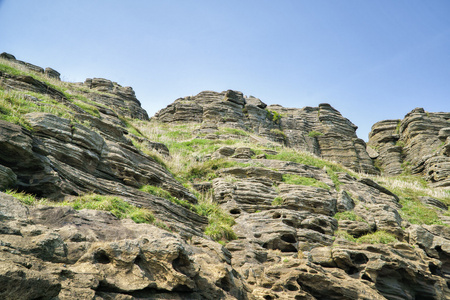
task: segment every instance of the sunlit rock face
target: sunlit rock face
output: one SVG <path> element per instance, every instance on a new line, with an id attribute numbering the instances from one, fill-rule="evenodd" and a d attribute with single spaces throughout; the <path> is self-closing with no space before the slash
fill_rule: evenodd
<path id="1" fill-rule="evenodd" d="M 379 122 L 373 125 L 369 138 L 368 145 L 379 154 L 375 161 L 386 174 L 396 175 L 406 171 L 415 174 L 419 174 L 432 183 L 435 187 L 444 186 L 450 186 L 450 113 L 438 112 L 427 112 L 420 108 L 416 108 L 406 115 L 404 119 L 400 120 L 388 120 Z"/>
<path id="2" fill-rule="evenodd" d="M 365 142 L 356 136 L 357 126 L 341 115 L 338 111 L 328 104 L 321 104 L 317 107 L 291 108 L 285 108 L 279 105 L 267 105 L 257 98 L 251 96 L 246 98 L 241 92 L 229 90 L 221 93 L 209 91 L 205 91 L 193 96 L 178 99 L 173 103 L 156 113 L 153 119 L 163 122 L 191 122 L 209 124 L 214 124 L 219 127 L 229 127 L 241 129 L 257 135 L 293 148 L 304 150 L 315 154 L 321 157 L 338 162 L 356 171 L 373 174 L 377 174 L 378 172 L 367 152 Z"/>

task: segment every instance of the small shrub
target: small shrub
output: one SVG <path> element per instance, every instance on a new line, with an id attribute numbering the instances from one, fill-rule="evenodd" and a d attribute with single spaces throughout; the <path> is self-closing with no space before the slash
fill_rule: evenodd
<path id="1" fill-rule="evenodd" d="M 403 141 L 397 141 L 396 144 L 396 146 L 404 148 L 402 147 L 405 147 L 405 142 Z"/>
<path id="2" fill-rule="evenodd" d="M 282 117 L 279 113 L 275 111 L 269 110 L 266 109 L 266 114 L 268 119 L 272 120 L 275 124 L 280 124 L 280 121 Z"/>
<path id="3" fill-rule="evenodd" d="M 276 206 L 283 205 L 284 201 L 282 197 L 276 196 L 278 197 L 275 197 L 271 204 L 274 206 Z"/>
<path id="4" fill-rule="evenodd" d="M 316 131 L 310 131 L 308 134 L 309 137 L 313 137 L 322 136 L 323 134 L 323 133 Z"/>

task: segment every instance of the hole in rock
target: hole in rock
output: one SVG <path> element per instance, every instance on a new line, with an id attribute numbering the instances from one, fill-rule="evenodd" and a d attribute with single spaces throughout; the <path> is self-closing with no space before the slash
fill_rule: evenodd
<path id="1" fill-rule="evenodd" d="M 267 283 L 263 283 L 262 287 L 267 289 L 271 289 L 273 285 L 274 284 L 270 283 L 266 282 Z"/>
<path id="2" fill-rule="evenodd" d="M 177 258 L 172 261 L 172 265 L 174 269 L 178 272 L 186 275 L 187 274 L 189 270 L 189 266 L 191 265 L 191 262 L 188 256 L 182 253 L 180 253 L 180 254 Z"/>
<path id="3" fill-rule="evenodd" d="M 284 234 L 281 236 L 281 240 L 282 240 L 288 243 L 295 243 L 297 241 L 295 236 L 292 234 Z"/>
<path id="4" fill-rule="evenodd" d="M 101 249 L 94 253 L 94 263 L 107 264 L 111 262 L 110 258 L 108 256 L 104 250 L 102 249 Z"/>
<path id="5" fill-rule="evenodd" d="M 316 231 L 320 233 L 325 234 L 325 231 L 320 227 L 316 225 L 312 224 L 302 227 L 304 228 Z"/>
<path id="6" fill-rule="evenodd" d="M 365 254 L 361 253 L 356 253 L 355 255 L 351 255 L 352 261 L 356 264 L 364 264 L 368 262 L 369 260 L 367 256 Z"/>
<path id="7" fill-rule="evenodd" d="M 217 282 L 216 281 L 216 286 L 217 286 L 228 292 L 230 291 L 232 287 L 232 282 L 231 284 L 229 277 L 228 279 L 228 275 L 227 275 L 221 279 Z"/>
<path id="8" fill-rule="evenodd" d="M 263 298 L 266 300 L 272 300 L 275 298 L 273 296 L 269 295 L 265 295 Z"/>
<path id="9" fill-rule="evenodd" d="M 294 223 L 290 220 L 287 220 L 286 219 L 282 220 L 283 223 L 289 226 L 294 227 Z"/>
<path id="10" fill-rule="evenodd" d="M 274 219 L 280 218 L 281 216 L 281 214 L 279 213 L 274 213 L 272 217 Z"/>
<path id="11" fill-rule="evenodd" d="M 296 252 L 298 251 L 296 247 L 295 246 L 291 244 L 286 244 L 288 245 L 282 245 L 284 246 L 280 247 L 281 252 Z"/>
<path id="12" fill-rule="evenodd" d="M 433 275 L 443 275 L 440 273 L 442 273 L 439 267 L 436 265 L 432 263 L 429 263 L 429 267 L 430 271 Z"/>
<path id="13" fill-rule="evenodd" d="M 368 275 L 364 273 L 361 277 L 362 280 L 366 280 L 372 282 L 374 282 L 372 280 Z"/>
<path id="14" fill-rule="evenodd" d="M 350 267 L 348 271 L 345 272 L 349 275 L 352 275 L 358 273 L 359 271 L 358 269 L 354 267 Z"/>
<path id="15" fill-rule="evenodd" d="M 288 284 L 287 286 L 286 284 L 286 289 L 288 289 L 290 291 L 297 291 L 299 289 L 296 285 L 292 284 Z"/>
<path id="16" fill-rule="evenodd" d="M 231 209 L 230 212 L 229 210 L 230 214 L 235 214 L 233 215 L 237 214 L 240 214 L 241 212 L 241 210 L 237 208 L 233 208 L 235 209 Z"/>

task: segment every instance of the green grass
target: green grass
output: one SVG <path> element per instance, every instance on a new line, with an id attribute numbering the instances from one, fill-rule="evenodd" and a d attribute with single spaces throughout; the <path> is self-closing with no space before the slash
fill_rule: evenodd
<path id="1" fill-rule="evenodd" d="M 386 244 L 398 242 L 397 238 L 393 235 L 385 231 L 380 230 L 373 233 L 370 233 L 357 238 L 354 237 L 345 231 L 339 230 L 335 232 L 335 236 L 341 238 L 345 239 L 352 242 L 360 244 Z"/>
<path id="2" fill-rule="evenodd" d="M 214 159 L 203 162 L 199 163 L 188 168 L 186 174 L 180 174 L 185 180 L 189 181 L 193 181 L 197 179 L 202 180 L 209 180 L 213 179 L 217 177 L 217 170 L 224 169 L 234 167 L 246 167 L 258 165 L 258 162 L 252 163 L 240 163 L 235 161 L 224 159 Z"/>
<path id="3" fill-rule="evenodd" d="M 413 224 L 424 225 L 422 224 L 431 225 L 444 225 L 444 224 L 435 210 L 427 206 L 422 203 L 415 197 L 400 197 L 400 204 L 402 205 L 402 209 L 399 211 L 402 218 L 408 221 Z"/>
<path id="4" fill-rule="evenodd" d="M 310 131 L 308 134 L 309 137 L 313 137 L 322 136 L 323 134 L 323 133 L 316 131 Z"/>
<path id="5" fill-rule="evenodd" d="M 376 181 L 387 188 L 399 197 L 402 207 L 399 211 L 401 217 L 411 223 L 420 225 L 424 224 L 429 225 L 445 225 L 440 218 L 437 209 L 432 208 L 422 203 L 418 198 L 422 196 L 428 196 L 439 200 L 446 204 L 450 204 L 450 193 L 447 191 L 436 189 L 432 189 L 428 187 L 428 183 L 422 177 L 415 175 L 399 175 L 401 176 L 385 177 L 377 177 Z"/>
<path id="6" fill-rule="evenodd" d="M 147 223 L 152 224 L 155 219 L 152 213 L 148 210 L 143 208 L 139 208 L 125 201 L 118 197 L 92 194 L 76 197 L 73 201 L 53 202 L 46 199 L 38 199 L 33 195 L 11 190 L 8 190 L 4 192 L 13 196 L 26 205 L 38 205 L 38 204 L 50 206 L 70 206 L 77 210 L 85 209 L 89 209 L 105 211 L 109 211 L 115 216 L 120 219 L 130 218 L 137 223 Z"/>
<path id="7" fill-rule="evenodd" d="M 310 153 L 298 151 L 294 149 L 282 148 L 277 150 L 279 154 L 273 155 L 267 155 L 267 159 L 271 159 L 287 161 L 313 166 L 320 168 L 324 168 L 325 167 L 330 170 L 334 172 L 344 172 L 354 177 L 358 177 L 355 173 L 346 168 L 339 164 L 333 162 L 327 161 L 315 156 Z"/>
<path id="8" fill-rule="evenodd" d="M 140 188 L 140 190 L 156 196 L 164 198 L 178 205 L 180 205 L 200 215 L 208 218 L 208 225 L 205 229 L 205 234 L 209 236 L 216 241 L 223 243 L 237 238 L 232 228 L 235 223 L 234 218 L 220 208 L 220 206 L 212 200 L 212 194 L 208 194 L 206 193 L 202 194 L 195 192 L 198 199 L 198 204 L 194 205 L 185 200 L 181 200 L 170 195 L 170 193 L 161 188 L 147 185 Z"/>
<path id="9" fill-rule="evenodd" d="M 241 136 L 249 136 L 249 133 L 243 130 L 234 128 L 221 127 L 215 134 L 220 135 L 229 134 Z"/>
<path id="10" fill-rule="evenodd" d="M 24 116 L 25 114 L 33 112 L 41 112 L 50 113 L 65 118 L 73 120 L 73 117 L 70 113 L 70 109 L 66 106 L 52 99 L 46 95 L 31 92 L 23 93 L 15 91 L 10 91 L 0 90 L 0 119 L 9 122 L 20 125 L 31 130 L 31 128 Z M 30 100 L 26 95 L 38 98 L 43 101 L 36 103 Z"/>
<path id="11" fill-rule="evenodd" d="M 340 220 L 346 220 L 362 222 L 366 222 L 363 218 L 357 215 L 356 215 L 354 211 L 346 211 L 344 212 L 339 212 L 334 215 L 334 218 L 339 221 Z"/>
<path id="12" fill-rule="evenodd" d="M 270 110 L 266 109 L 266 114 L 267 118 L 271 120 L 276 124 L 280 124 L 280 121 L 282 117 L 282 115 L 275 111 Z"/>
<path id="13" fill-rule="evenodd" d="M 284 201 L 285 200 L 281 197 L 277 196 L 278 197 L 275 197 L 271 204 L 274 206 L 278 206 L 283 205 Z"/>
<path id="14" fill-rule="evenodd" d="M 330 187 L 326 184 L 314 178 L 303 177 L 298 175 L 292 174 L 283 174 L 283 182 L 290 184 L 300 185 L 311 186 L 317 187 L 325 189 L 330 190 Z"/>
<path id="15" fill-rule="evenodd" d="M 286 134 L 282 131 L 278 129 L 270 129 L 270 133 L 280 136 L 284 138 L 286 138 Z"/>

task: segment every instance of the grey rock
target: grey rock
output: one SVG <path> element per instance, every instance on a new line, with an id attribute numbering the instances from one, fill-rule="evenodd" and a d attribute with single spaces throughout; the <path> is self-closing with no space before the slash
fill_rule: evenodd
<path id="1" fill-rule="evenodd" d="M 61 74 L 57 71 L 51 68 L 47 67 L 44 72 L 47 76 L 55 79 L 60 80 L 60 76 Z"/>
<path id="2" fill-rule="evenodd" d="M 17 177 L 16 175 L 10 168 L 0 165 L 0 189 L 3 190 L 9 187 L 13 187 L 15 186 L 17 181 Z"/>
<path id="3" fill-rule="evenodd" d="M 419 196 L 419 199 L 422 203 L 430 205 L 438 208 L 444 210 L 448 210 L 448 205 L 444 203 L 443 202 L 438 200 L 431 197 L 427 197 Z"/>

